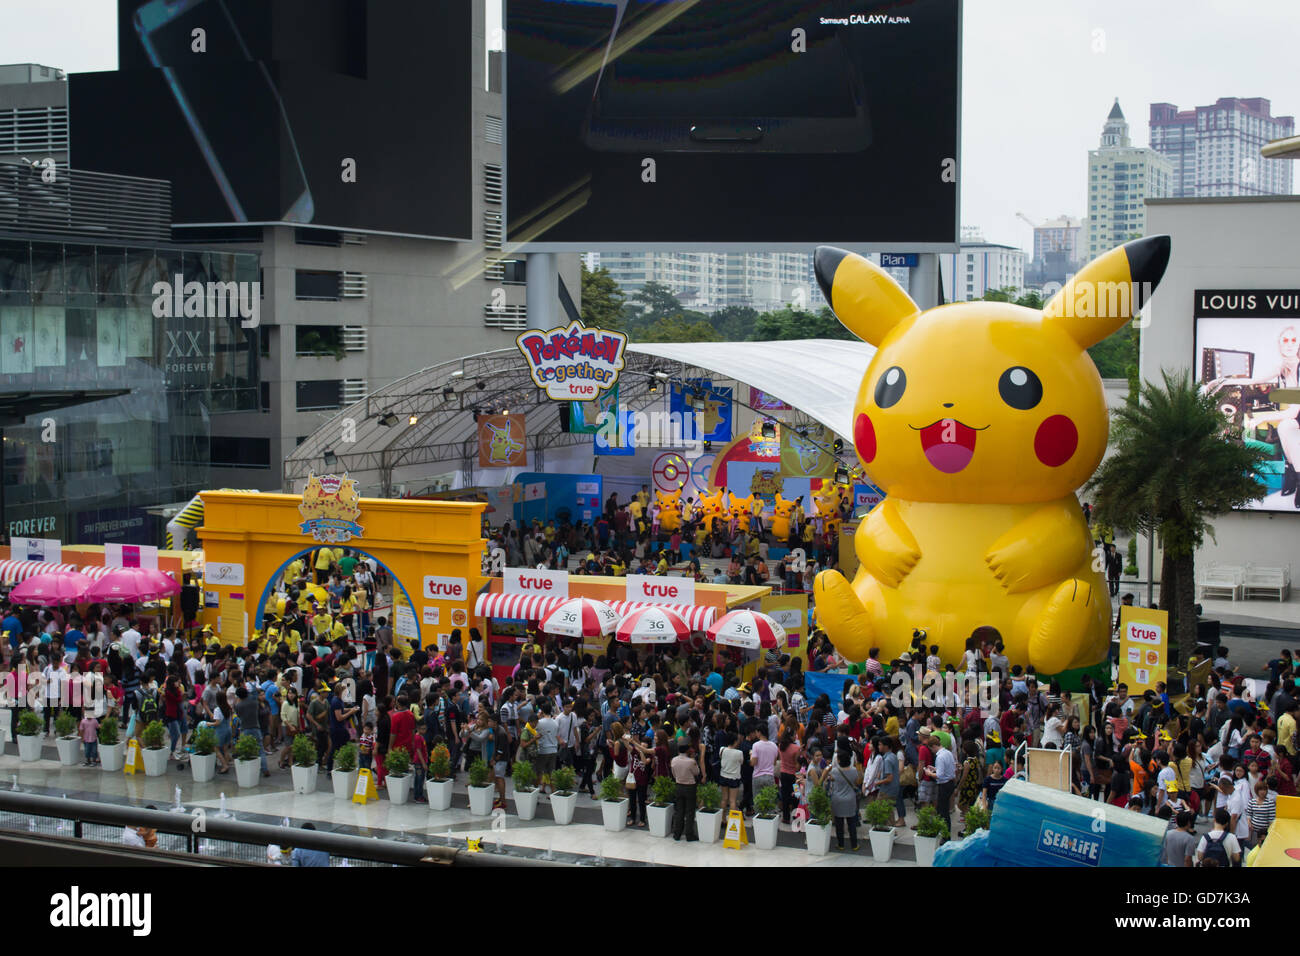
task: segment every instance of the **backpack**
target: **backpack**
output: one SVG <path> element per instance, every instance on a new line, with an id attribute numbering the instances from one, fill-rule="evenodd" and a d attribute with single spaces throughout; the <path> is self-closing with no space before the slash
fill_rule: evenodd
<path id="1" fill-rule="evenodd" d="M 1227 831 L 1220 831 L 1219 839 L 1214 839 L 1214 834 L 1208 834 L 1205 838 L 1206 848 L 1200 865 L 1204 866 L 1204 861 L 1214 860 L 1219 867 L 1231 867 L 1231 861 L 1225 846 Z"/>
<path id="2" fill-rule="evenodd" d="M 159 711 L 156 691 L 144 697 L 140 707 L 140 716 L 142 721 L 146 724 L 157 720 Z"/>

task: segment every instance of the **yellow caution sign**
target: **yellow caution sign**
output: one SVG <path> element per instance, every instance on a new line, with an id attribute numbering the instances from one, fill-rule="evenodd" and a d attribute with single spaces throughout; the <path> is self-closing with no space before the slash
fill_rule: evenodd
<path id="1" fill-rule="evenodd" d="M 371 769 L 362 767 L 359 772 L 352 802 L 364 804 L 371 800 L 378 800 L 378 794 L 375 786 Z"/>
<path id="2" fill-rule="evenodd" d="M 748 843 L 746 829 L 742 813 L 736 810 L 731 810 L 728 815 L 726 823 L 723 844 L 724 848 L 730 848 L 739 849 Z"/>
<path id="3" fill-rule="evenodd" d="M 139 743 L 137 739 L 133 739 L 128 742 L 125 758 L 124 773 L 133 775 L 138 771 L 143 773 L 145 769 Z"/>

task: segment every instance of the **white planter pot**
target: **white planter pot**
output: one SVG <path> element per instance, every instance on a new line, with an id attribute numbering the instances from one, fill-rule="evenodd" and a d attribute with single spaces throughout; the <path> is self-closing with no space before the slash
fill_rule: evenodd
<path id="1" fill-rule="evenodd" d="M 647 812 L 648 825 L 651 835 L 658 837 L 670 837 L 674 810 L 672 804 L 663 806 L 647 805 Z"/>
<path id="2" fill-rule="evenodd" d="M 234 760 L 235 769 L 238 786 L 242 788 L 252 788 L 258 785 L 260 777 L 260 758 L 253 758 L 248 760 Z"/>
<path id="3" fill-rule="evenodd" d="M 755 844 L 759 849 L 774 849 L 777 843 L 780 819 L 778 815 L 767 818 L 755 816 L 752 821 L 754 826 Z"/>
<path id="4" fill-rule="evenodd" d="M 125 762 L 125 741 L 119 740 L 117 744 L 109 745 L 100 744 L 98 752 L 103 770 L 109 772 L 118 772 L 122 770 Z"/>
<path id="5" fill-rule="evenodd" d="M 157 777 L 165 774 L 170 752 L 164 747 L 156 749 L 143 749 L 142 753 L 146 776 Z"/>
<path id="6" fill-rule="evenodd" d="M 331 777 L 334 795 L 336 799 L 351 800 L 355 793 L 356 784 L 359 774 L 359 770 L 344 771 L 336 769 L 331 772 Z"/>
<path id="7" fill-rule="evenodd" d="M 807 850 L 810 855 L 819 856 L 828 855 L 832 831 L 832 825 L 820 825 L 809 822 L 805 828 Z"/>
<path id="8" fill-rule="evenodd" d="M 76 766 L 84 761 L 81 739 L 75 737 L 70 738 L 60 738 L 55 741 L 60 764 L 67 767 Z"/>
<path id="9" fill-rule="evenodd" d="M 919 866 L 929 867 L 933 865 L 934 856 L 939 844 L 939 837 L 933 837 L 915 836 L 915 845 L 916 861 Z"/>
<path id="10" fill-rule="evenodd" d="M 437 780 L 429 781 L 427 786 L 430 810 L 446 811 L 450 808 L 454 789 L 454 781 L 449 778 L 444 780 Z"/>
<path id="11" fill-rule="evenodd" d="M 574 791 L 566 794 L 552 794 L 550 800 L 554 821 L 558 825 L 568 825 L 572 822 L 578 794 Z"/>
<path id="12" fill-rule="evenodd" d="M 896 837 L 896 831 L 893 827 L 885 831 L 870 829 L 869 834 L 873 857 L 876 862 L 888 862 L 892 854 L 892 847 Z"/>
<path id="13" fill-rule="evenodd" d="M 391 803 L 395 805 L 401 805 L 407 803 L 413 781 L 412 775 L 409 773 L 399 776 L 389 774 L 385 776 L 386 787 Z"/>
<path id="14" fill-rule="evenodd" d="M 33 762 L 41 759 L 42 741 L 42 736 L 20 736 L 18 738 L 18 748 L 21 760 L 27 762 Z"/>
<path id="15" fill-rule="evenodd" d="M 602 800 L 600 803 L 604 828 L 608 831 L 617 832 L 625 830 L 627 822 L 627 811 L 629 800 L 625 798 L 617 801 L 610 801 Z"/>
<path id="16" fill-rule="evenodd" d="M 310 794 L 315 792 L 317 788 L 319 767 L 315 764 L 305 767 L 294 764 L 291 768 L 291 774 L 294 792 L 298 794 Z"/>
<path id="17" fill-rule="evenodd" d="M 494 786 L 486 786 L 470 786 L 468 789 L 470 809 L 471 814 L 477 816 L 491 816 L 493 798 L 495 794 Z"/>
<path id="18" fill-rule="evenodd" d="M 192 754 L 190 760 L 190 766 L 193 782 L 198 783 L 210 782 L 215 778 L 216 760 L 216 753 L 209 754 Z"/>
<path id="19" fill-rule="evenodd" d="M 515 791 L 515 802 L 516 812 L 520 820 L 527 821 L 535 818 L 540 792 L 537 788 L 526 791 Z"/>
<path id="20" fill-rule="evenodd" d="M 696 821 L 700 842 L 714 844 L 718 842 L 723 815 L 721 811 L 710 811 L 696 810 Z"/>

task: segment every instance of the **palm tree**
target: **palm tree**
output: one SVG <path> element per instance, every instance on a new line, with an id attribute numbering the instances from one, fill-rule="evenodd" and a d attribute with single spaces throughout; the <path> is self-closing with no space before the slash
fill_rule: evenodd
<path id="1" fill-rule="evenodd" d="M 1203 394 L 1187 372 L 1162 371 L 1163 388 L 1150 382 L 1142 383 L 1139 400 L 1114 409 L 1111 442 L 1113 452 L 1088 483 L 1099 519 L 1118 531 L 1158 535 L 1164 551 L 1161 573 L 1160 608 L 1169 611 L 1183 666 L 1196 648 L 1195 582 L 1194 557 L 1207 532 L 1213 538 L 1212 518 L 1263 497 L 1267 490 L 1252 475 L 1264 454 L 1225 438 L 1225 422 L 1213 396 Z"/>

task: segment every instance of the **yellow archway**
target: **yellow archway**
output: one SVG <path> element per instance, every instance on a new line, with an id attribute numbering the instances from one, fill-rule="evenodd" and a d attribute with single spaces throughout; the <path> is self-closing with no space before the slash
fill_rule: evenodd
<path id="1" fill-rule="evenodd" d="M 347 548 L 372 556 L 387 569 L 397 588 L 406 592 L 411 611 L 413 631 L 423 647 L 432 645 L 452 630 L 478 624 L 472 617 L 475 596 L 486 581 L 481 572 L 485 542 L 481 536 L 482 503 L 448 502 L 407 499 L 355 499 L 345 521 L 330 518 L 328 511 L 303 510 L 304 496 L 202 491 L 205 524 L 197 530 L 205 553 L 204 590 L 216 594 L 215 623 L 223 643 L 244 644 L 260 622 L 257 615 L 269 589 L 291 557 L 324 544 L 336 548 Z"/>

